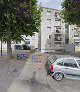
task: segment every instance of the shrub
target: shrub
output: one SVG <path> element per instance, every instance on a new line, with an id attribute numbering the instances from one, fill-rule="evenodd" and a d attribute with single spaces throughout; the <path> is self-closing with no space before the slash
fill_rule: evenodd
<path id="1" fill-rule="evenodd" d="M 23 50 L 31 50 L 31 47 L 24 44 L 23 45 Z"/>

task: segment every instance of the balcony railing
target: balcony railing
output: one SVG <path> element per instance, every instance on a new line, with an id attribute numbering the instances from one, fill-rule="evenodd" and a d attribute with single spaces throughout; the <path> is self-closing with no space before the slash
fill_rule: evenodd
<path id="1" fill-rule="evenodd" d="M 61 32 L 59 33 L 55 32 L 54 34 L 56 34 L 61 35 L 62 33 Z"/>
<path id="2" fill-rule="evenodd" d="M 61 30 L 57 30 L 59 29 L 55 30 L 55 33 L 53 34 L 61 34 Z"/>
<path id="3" fill-rule="evenodd" d="M 74 42 L 80 42 L 80 39 L 74 39 Z"/>
<path id="4" fill-rule="evenodd" d="M 54 38 L 54 41 L 62 41 L 62 38 Z"/>

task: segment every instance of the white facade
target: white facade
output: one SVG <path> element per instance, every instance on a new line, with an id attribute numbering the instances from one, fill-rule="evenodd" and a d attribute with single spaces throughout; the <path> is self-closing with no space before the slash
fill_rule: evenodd
<path id="1" fill-rule="evenodd" d="M 26 44 L 32 48 L 33 49 L 39 48 L 38 47 L 38 33 L 34 32 L 36 33 L 31 37 L 32 36 L 25 37 L 27 36 L 23 36 L 24 41 L 18 42 L 13 42 L 12 40 L 11 44 L 12 50 L 15 50 L 15 45 L 21 45 Z M 3 50 L 7 50 L 7 44 L 4 42 L 2 42 L 2 48 Z M 1 44 L 1 40 L 0 43 Z M 0 46 L 1 49 L 1 45 Z"/>
<path id="2" fill-rule="evenodd" d="M 50 52 L 51 51 L 64 49 L 65 39 L 65 22 L 64 24 L 60 16 L 60 11 L 58 10 L 47 8 L 43 8 L 42 15 L 42 19 L 40 31 L 39 40 L 39 48 L 41 51 L 42 52 Z"/>
<path id="3" fill-rule="evenodd" d="M 69 25 L 69 44 L 74 44 L 75 46 L 75 52 L 78 51 L 80 51 L 80 27 L 78 27 L 75 25 Z"/>
<path id="4" fill-rule="evenodd" d="M 24 40 L 25 42 L 24 43 L 28 45 L 33 49 L 39 48 L 38 47 L 38 33 L 36 31 L 35 34 L 32 36 L 26 36 L 28 37 L 24 36 Z"/>

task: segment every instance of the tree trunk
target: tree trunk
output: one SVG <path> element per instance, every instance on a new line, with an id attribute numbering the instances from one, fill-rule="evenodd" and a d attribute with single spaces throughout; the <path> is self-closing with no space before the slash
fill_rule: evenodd
<path id="1" fill-rule="evenodd" d="M 7 58 L 11 58 L 12 56 L 12 51 L 11 44 L 11 40 L 9 40 L 11 39 L 7 40 Z"/>

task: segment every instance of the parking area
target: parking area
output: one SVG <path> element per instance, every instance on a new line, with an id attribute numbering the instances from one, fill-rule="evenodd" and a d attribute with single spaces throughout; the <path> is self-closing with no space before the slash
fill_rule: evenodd
<path id="1" fill-rule="evenodd" d="M 28 61 L 30 62 L 26 62 L 25 67 L 24 66 L 23 70 L 18 79 L 15 80 L 8 90 L 8 92 L 72 92 L 70 91 L 75 92 L 80 92 L 80 80 L 65 79 L 65 77 L 62 81 L 58 82 L 56 81 L 49 75 L 47 75 L 45 68 L 44 63 L 40 62 L 32 62 Z M 56 55 L 58 58 L 63 57 L 71 57 L 73 56 L 65 55 Z M 22 90 L 24 91 L 21 91 Z"/>
<path id="2" fill-rule="evenodd" d="M 76 80 L 72 79 L 74 80 L 70 79 L 66 79 L 65 77 L 62 81 L 58 82 L 51 78 L 51 76 L 48 76 L 50 85 L 52 85 L 50 86 L 56 90 L 56 92 L 65 92 L 63 91 L 68 92 L 72 92 L 70 91 L 75 92 L 79 92 L 80 88 L 79 84 L 80 86 L 80 79 Z M 55 55 L 57 58 L 63 58 L 74 57 L 76 56 L 64 55 Z M 52 56 L 53 56 L 53 55 L 49 55 Z M 49 77 L 50 77 L 50 78 L 49 79 Z"/>
<path id="3" fill-rule="evenodd" d="M 70 91 L 75 92 L 80 92 L 80 88 L 79 84 L 80 86 L 80 81 L 79 80 L 75 80 L 67 79 L 64 78 L 62 81 L 58 82 L 54 80 L 51 80 L 53 79 L 49 76 L 50 77 L 49 82 L 49 83 L 51 87 L 52 88 L 56 90 L 56 92 L 65 92 L 63 91 L 68 92 L 72 92 Z"/>

